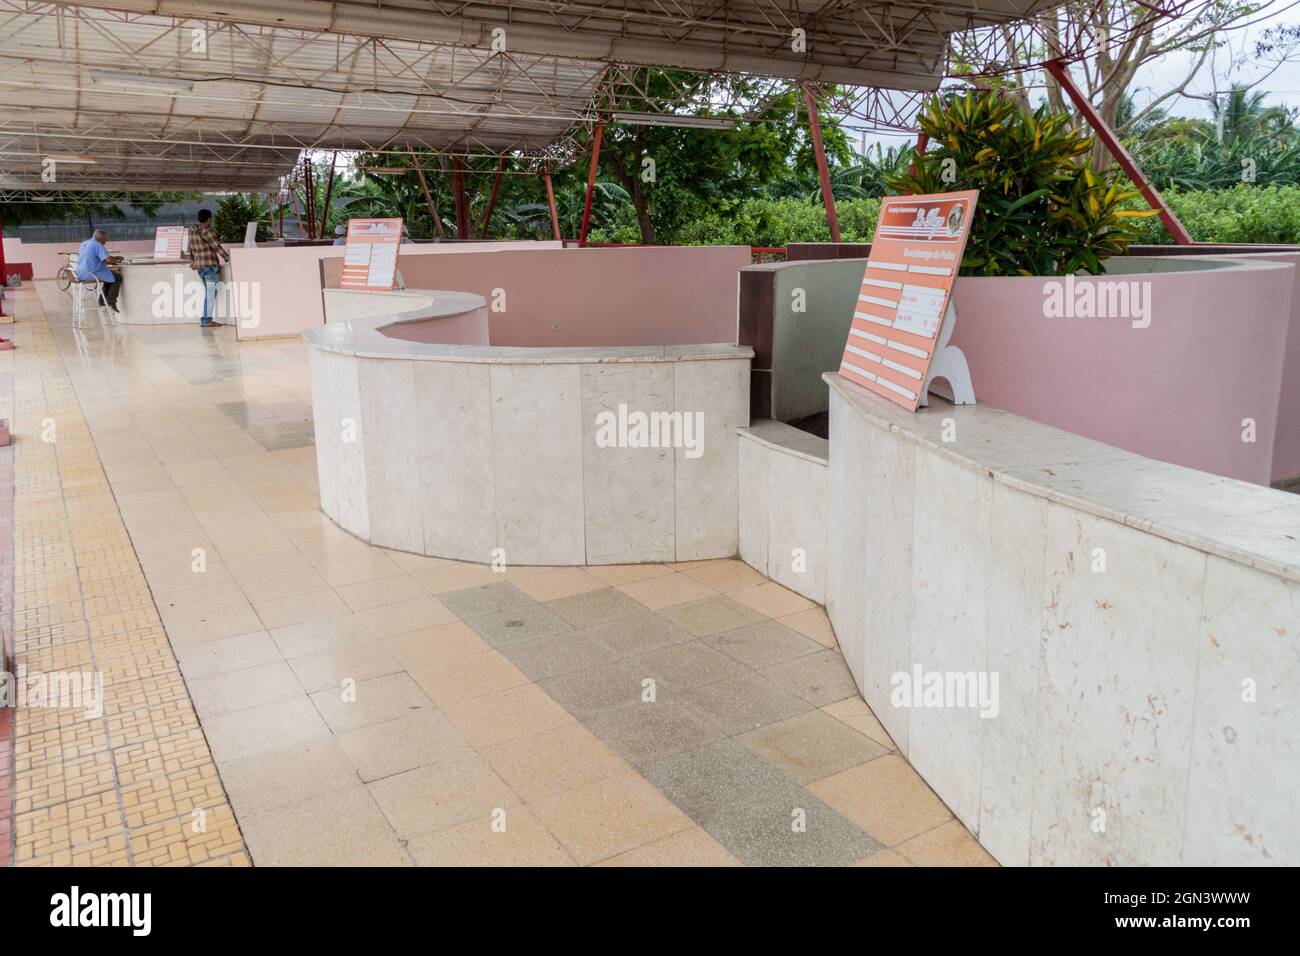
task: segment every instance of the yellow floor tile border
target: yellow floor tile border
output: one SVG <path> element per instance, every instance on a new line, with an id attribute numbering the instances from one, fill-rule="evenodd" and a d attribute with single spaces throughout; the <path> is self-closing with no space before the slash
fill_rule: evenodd
<path id="1" fill-rule="evenodd" d="M 14 409 L 14 645 L 16 666 L 31 675 L 53 671 L 103 675 L 102 714 L 90 708 L 20 707 L 15 714 L 15 865 L 249 865 L 248 854 L 156 608 L 36 291 L 21 290 L 15 297 L 18 317 L 13 329 Z"/>

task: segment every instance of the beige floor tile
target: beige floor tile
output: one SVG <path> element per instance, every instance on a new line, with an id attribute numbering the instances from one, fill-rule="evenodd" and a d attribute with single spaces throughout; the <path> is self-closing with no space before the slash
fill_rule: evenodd
<path id="1" fill-rule="evenodd" d="M 631 770 L 629 765 L 587 729 L 576 722 L 483 748 L 482 754 L 513 790 L 530 803 Z"/>
<path id="2" fill-rule="evenodd" d="M 363 781 L 369 782 L 449 759 L 468 755 L 473 752 L 468 743 L 443 715 L 433 710 L 424 710 L 393 720 L 369 725 L 340 735 L 337 740 Z"/>
<path id="3" fill-rule="evenodd" d="M 438 832 L 415 837 L 408 843 L 408 850 L 417 865 L 448 867 L 546 867 L 575 865 L 573 860 L 527 808 L 516 807 L 482 818 L 465 822 Z"/>
<path id="4" fill-rule="evenodd" d="M 348 612 L 348 608 L 335 592 L 328 590 L 299 594 L 266 601 L 254 602 L 254 610 L 267 629 L 282 627 L 323 617 L 337 616 Z"/>
<path id="5" fill-rule="evenodd" d="M 412 577 L 431 593 L 436 594 L 487 584 L 497 583 L 502 579 L 502 575 L 493 571 L 490 566 L 484 565 L 452 562 L 414 570 L 410 572 Z"/>
<path id="6" fill-rule="evenodd" d="M 304 690 L 286 661 L 281 660 L 188 681 L 188 689 L 195 708 L 201 718 L 305 695 Z"/>
<path id="7" fill-rule="evenodd" d="M 480 756 L 471 755 L 441 762 L 382 779 L 367 786 L 400 837 L 408 840 L 417 835 L 436 832 L 458 824 L 485 817 L 500 809 L 508 810 L 520 805 L 520 800 Z"/>
<path id="8" fill-rule="evenodd" d="M 467 625 L 460 622 L 452 623 L 404 633 L 379 639 L 382 646 L 410 672 L 438 662 L 479 654 L 491 650 L 492 646 L 485 641 Z"/>
<path id="9" fill-rule="evenodd" d="M 427 597 L 428 592 L 411 577 L 400 572 L 396 575 L 389 576 L 337 588 L 337 593 L 353 612 Z"/>
<path id="10" fill-rule="evenodd" d="M 174 609 L 181 612 L 202 613 L 222 608 L 247 604 L 246 598 L 238 585 L 232 581 L 200 584 L 194 587 L 163 593 L 154 590 L 155 600 L 161 614 L 166 609 Z"/>
<path id="11" fill-rule="evenodd" d="M 179 645 L 174 649 L 179 663 L 187 681 L 273 662 L 283 658 L 279 650 L 267 631 L 257 631 L 197 644 Z"/>
<path id="12" fill-rule="evenodd" d="M 897 751 L 897 746 L 861 697 L 851 697 L 821 708 L 824 712 L 846 723 L 851 727 L 892 751 Z"/>
<path id="13" fill-rule="evenodd" d="M 599 780 L 540 801 L 531 807 L 544 825 L 555 836 L 578 863 L 588 865 L 623 853 L 693 826 L 690 819 L 637 773 L 630 772 Z"/>
<path id="14" fill-rule="evenodd" d="M 409 866 L 412 861 L 364 785 L 326 794 L 253 816 L 240 822 L 254 863 L 261 866 Z"/>
<path id="15" fill-rule="evenodd" d="M 574 717 L 536 686 L 529 684 L 446 705 L 443 710 L 454 725 L 464 733 L 475 748 L 481 750 L 492 745 L 574 722 Z"/>
<path id="16" fill-rule="evenodd" d="M 354 787 L 362 781 L 336 737 L 323 737 L 315 740 L 241 759 L 223 761 L 220 768 L 221 778 L 240 820 L 275 808 L 302 801 L 330 792 Z"/>
<path id="17" fill-rule="evenodd" d="M 902 843 L 896 847 L 896 851 L 916 866 L 966 867 L 971 866 L 998 866 L 996 862 L 958 820 L 952 820 L 945 824 Z"/>
<path id="18" fill-rule="evenodd" d="M 809 791 L 887 846 L 894 847 L 951 819 L 951 814 L 908 763 L 896 754 L 890 754 L 808 785 Z"/>
<path id="19" fill-rule="evenodd" d="M 311 695 L 311 700 L 332 731 L 339 734 L 372 724 L 389 721 L 420 711 L 433 710 L 433 704 L 406 673 L 402 672 L 355 683 L 355 687 L 349 686 L 320 691 Z"/>
<path id="20" fill-rule="evenodd" d="M 822 607 L 814 607 L 778 618 L 781 623 L 828 647 L 838 647 L 838 642 L 826 612 Z"/>
<path id="21" fill-rule="evenodd" d="M 337 589 L 350 585 L 386 578 L 403 574 L 403 569 L 387 554 L 378 553 L 339 560 L 328 554 L 316 554 L 308 555 L 308 559 L 331 587 Z"/>
<path id="22" fill-rule="evenodd" d="M 587 567 L 588 572 L 610 586 L 615 586 L 652 577 L 656 577 L 674 573 L 672 568 L 662 564 L 634 564 L 632 565 L 610 565 Z"/>
<path id="23" fill-rule="evenodd" d="M 344 681 L 361 682 L 401 672 L 403 667 L 373 638 L 354 640 L 342 648 L 290 659 L 290 665 L 307 693 L 340 688 Z"/>
<path id="24" fill-rule="evenodd" d="M 769 582 L 733 591 L 729 595 L 732 599 L 755 609 L 772 618 L 778 618 L 815 607 L 813 602 L 774 582 Z"/>
<path id="25" fill-rule="evenodd" d="M 529 678 L 500 653 L 490 648 L 483 653 L 440 661 L 410 670 L 411 676 L 438 706 L 444 708 L 450 704 L 529 683 Z"/>
<path id="26" fill-rule="evenodd" d="M 449 623 L 456 620 L 455 615 L 435 597 L 425 597 L 414 600 L 401 602 L 359 612 L 356 615 L 374 635 L 381 638 Z"/>
<path id="27" fill-rule="evenodd" d="M 895 850 L 886 848 L 852 864 L 856 867 L 909 867 L 913 865 Z"/>
<path id="28" fill-rule="evenodd" d="M 717 592 L 684 574 L 675 573 L 671 575 L 656 576 L 618 585 L 618 589 L 653 610 L 657 610 L 667 607 L 716 595 Z"/>
<path id="29" fill-rule="evenodd" d="M 559 568 L 521 577 L 512 581 L 515 587 L 540 602 L 544 602 L 604 588 L 606 584 L 598 578 L 590 574 L 583 568 Z"/>
<path id="30" fill-rule="evenodd" d="M 174 644 L 199 643 L 262 629 L 262 623 L 250 605 L 242 604 L 200 612 L 181 612 L 178 608 L 162 618 L 169 637 Z"/>
<path id="31" fill-rule="evenodd" d="M 701 827 L 693 826 L 663 838 L 597 863 L 596 866 L 651 867 L 710 867 L 714 866 L 737 867 L 743 865 Z"/>
<path id="32" fill-rule="evenodd" d="M 293 698 L 215 716 L 203 721 L 203 728 L 219 766 L 226 761 L 287 748 L 329 736 L 330 730 L 311 701 L 306 698 Z"/>
<path id="33" fill-rule="evenodd" d="M 689 568 L 682 573 L 713 589 L 724 593 L 765 583 L 768 579 L 740 560 L 723 560 Z"/>
<path id="34" fill-rule="evenodd" d="M 351 613 L 309 620 L 271 629 L 270 633 L 277 646 L 286 658 L 291 659 L 332 651 L 343 650 L 357 643 L 368 644 L 376 640 L 367 627 Z"/>

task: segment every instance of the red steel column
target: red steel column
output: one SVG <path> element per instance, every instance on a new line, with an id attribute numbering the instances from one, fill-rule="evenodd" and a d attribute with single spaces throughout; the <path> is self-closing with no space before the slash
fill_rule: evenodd
<path id="1" fill-rule="evenodd" d="M 1141 170 L 1119 140 L 1116 134 L 1104 121 L 1075 84 L 1064 61 L 1057 60 L 1045 63 L 1045 69 L 1058 83 L 1115 159 L 1125 171 L 1152 208 L 1158 211 L 1162 222 L 1180 245 L 1194 245 L 1194 241 L 1175 213 L 1156 188 L 1147 181 Z"/>
<path id="2" fill-rule="evenodd" d="M 604 124 L 597 124 L 593 129 L 593 142 L 585 200 L 579 239 L 579 246 L 584 248 L 587 244 L 587 238 L 593 201 L 594 188 L 598 167 L 599 157 L 604 128 Z"/>
<path id="3" fill-rule="evenodd" d="M 465 188 L 463 159 L 459 156 L 452 156 L 452 182 L 457 230 L 457 238 L 461 240 L 468 240 L 470 236 L 470 228 L 468 203 Z"/>
<path id="4" fill-rule="evenodd" d="M 823 201 L 832 242 L 840 243 L 840 231 L 824 148 L 822 134 L 816 101 L 809 87 L 805 84 L 804 93 L 807 106 L 809 123 L 817 163 Z"/>
<path id="5" fill-rule="evenodd" d="M 917 159 L 924 154 L 928 146 L 929 136 L 923 132 L 918 132 L 917 141 L 915 147 L 915 155 L 912 162 L 909 167 L 909 176 L 915 176 L 917 165 Z"/>
<path id="6" fill-rule="evenodd" d="M 501 184 L 506 161 L 504 156 L 499 159 L 498 168 L 496 172 L 490 194 L 480 227 L 480 238 L 488 239 L 488 231 Z"/>
<path id="7" fill-rule="evenodd" d="M 544 174 L 544 180 L 550 213 L 553 234 L 553 238 L 557 241 L 562 241 L 562 235 L 557 210 L 551 174 L 548 172 Z"/>
<path id="8" fill-rule="evenodd" d="M 335 175 L 335 168 L 337 156 L 337 151 L 332 154 L 330 171 L 327 183 L 327 188 L 322 207 L 321 218 L 317 234 L 317 238 L 326 238 L 325 231 L 327 227 L 329 212 L 329 207 Z"/>
<path id="9" fill-rule="evenodd" d="M 7 284 L 6 267 L 6 263 L 4 255 L 3 240 L 3 222 L 0 220 L 0 289 L 2 289 Z M 4 316 L 4 292 L 0 291 L 0 316 Z"/>

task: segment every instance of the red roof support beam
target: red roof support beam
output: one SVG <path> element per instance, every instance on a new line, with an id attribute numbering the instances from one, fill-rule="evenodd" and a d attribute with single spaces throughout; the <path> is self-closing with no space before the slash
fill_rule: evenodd
<path id="1" fill-rule="evenodd" d="M 458 240 L 470 240 L 470 213 L 465 186 L 465 174 L 463 157 L 455 154 L 451 159 L 453 196 L 455 211 L 457 235 Z"/>
<path id="2" fill-rule="evenodd" d="M 562 237 L 555 198 L 551 173 L 548 172 L 544 174 L 544 180 L 547 196 L 550 214 L 553 235 L 554 241 L 562 241 Z"/>
<path id="3" fill-rule="evenodd" d="M 506 161 L 504 156 L 499 159 L 497 171 L 494 178 L 490 194 L 480 227 L 480 238 L 488 239 L 488 232 L 492 216 L 498 197 Z"/>
<path id="4" fill-rule="evenodd" d="M 917 140 L 914 149 L 914 157 L 909 169 L 909 176 L 915 177 L 917 169 L 917 163 L 920 157 L 924 155 L 928 147 L 929 135 L 923 132 L 918 132 Z"/>
<path id="5" fill-rule="evenodd" d="M 332 155 L 330 171 L 323 203 L 317 238 L 326 238 L 325 234 L 329 215 L 329 208 L 334 181 L 337 156 L 337 150 Z"/>
<path id="6" fill-rule="evenodd" d="M 601 144 L 603 136 L 604 124 L 598 124 L 593 127 L 593 140 L 584 207 L 581 223 L 579 241 L 579 247 L 586 247 L 594 194 L 594 188 L 598 167 Z"/>
<path id="7" fill-rule="evenodd" d="M 823 201 L 832 242 L 840 243 L 840 231 L 831 184 L 816 101 L 809 87 L 805 84 L 803 88 L 808 111 L 809 125 L 817 163 Z"/>
<path id="8" fill-rule="evenodd" d="M 1061 59 L 1045 63 L 1045 69 L 1055 79 L 1114 158 L 1121 166 L 1151 207 L 1158 211 L 1160 219 L 1179 245 L 1194 245 L 1194 241 L 1175 213 L 1157 189 L 1147 181 L 1141 170 L 1119 140 L 1118 136 L 1100 116 L 1086 97 L 1073 81 L 1067 65 Z"/>
<path id="9" fill-rule="evenodd" d="M 4 305 L 4 293 L 3 289 L 7 286 L 6 265 L 3 244 L 3 223 L 0 221 L 0 316 L 5 316 Z"/>

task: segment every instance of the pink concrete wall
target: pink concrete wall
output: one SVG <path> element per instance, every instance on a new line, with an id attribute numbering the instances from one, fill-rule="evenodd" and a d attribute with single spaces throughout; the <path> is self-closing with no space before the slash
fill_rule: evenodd
<path id="1" fill-rule="evenodd" d="M 448 258 L 427 257 L 402 265 L 407 287 L 477 293 L 488 301 L 491 344 L 524 347 L 666 345 L 736 342 L 737 271 L 751 261 L 748 246 L 720 247 L 659 247 L 504 251 Z M 337 286 L 340 263 L 326 262 L 326 286 Z M 504 294 L 505 311 L 493 311 L 493 304 L 502 300 L 497 290 Z"/>
<path id="2" fill-rule="evenodd" d="M 25 262 L 32 264 L 34 279 L 53 279 L 66 260 L 66 253 L 77 251 L 82 240 L 53 243 L 25 243 L 18 237 L 4 237 L 4 256 L 7 263 Z M 105 227 L 110 235 L 109 245 L 110 251 L 136 253 L 151 252 L 155 246 L 153 240 L 112 241 L 111 224 Z"/>
<path id="3" fill-rule="evenodd" d="M 953 341 L 968 358 L 978 401 L 1140 454 L 1260 484 L 1270 484 L 1289 328 L 1292 324 L 1294 265 L 1233 270 L 1170 271 L 1076 279 L 1076 283 L 1117 280 L 1147 282 L 1152 305 L 1150 327 L 1137 329 L 1125 318 L 1045 318 L 1044 278 L 960 278 L 954 295 L 958 318 Z M 1250 418 L 1256 422 L 1256 442 L 1242 441 L 1242 420 Z M 1146 260 L 1153 268 L 1176 269 L 1171 260 Z"/>
<path id="4" fill-rule="evenodd" d="M 231 248 L 233 279 L 237 282 L 257 283 L 260 291 L 260 322 L 256 328 L 239 328 L 239 339 L 248 339 L 292 335 L 323 324 L 325 320 L 321 297 L 320 262 L 336 261 L 342 258 L 344 246 L 310 246 L 306 247 L 260 247 L 256 249 Z M 402 245 L 398 267 L 409 287 L 418 287 L 408 276 L 409 263 L 422 257 L 451 254 L 462 255 L 502 249 L 537 248 L 560 248 L 559 242 L 499 242 L 458 244 L 417 243 Z"/>

